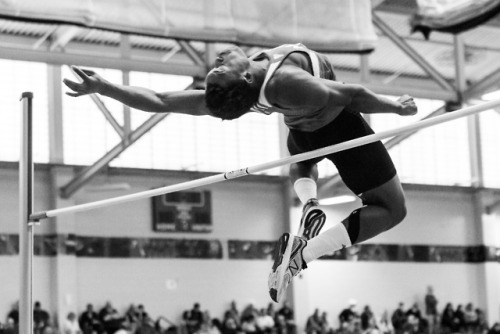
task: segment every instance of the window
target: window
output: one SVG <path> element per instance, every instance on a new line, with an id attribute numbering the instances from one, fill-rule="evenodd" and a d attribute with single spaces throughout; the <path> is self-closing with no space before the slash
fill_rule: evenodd
<path id="1" fill-rule="evenodd" d="M 19 157 L 21 129 L 20 121 L 21 109 L 20 97 L 23 92 L 33 92 L 34 96 L 33 103 L 33 120 L 34 124 L 33 133 L 34 138 L 33 155 L 34 162 L 44 163 L 48 161 L 48 119 L 47 96 L 47 64 L 8 60 L 0 60 L 0 72 L 3 78 L 0 91 L 0 99 L 2 102 L 0 110 L 0 160 L 5 161 L 17 161 Z"/>
<path id="2" fill-rule="evenodd" d="M 170 114 L 161 122 L 135 144 L 124 152 L 119 158 L 111 163 L 115 166 L 132 166 L 163 169 L 222 172 L 250 166 L 279 158 L 280 147 L 278 131 L 279 119 L 277 115 L 266 116 L 257 114 L 248 114 L 237 120 L 231 121 L 224 121 L 208 116 L 193 116 L 177 114 Z M 137 72 L 131 72 L 130 77 L 131 85 L 150 88 L 156 91 L 183 90 L 192 82 L 192 78 L 179 76 Z M 132 109 L 132 123 L 134 128 L 153 114 Z"/>

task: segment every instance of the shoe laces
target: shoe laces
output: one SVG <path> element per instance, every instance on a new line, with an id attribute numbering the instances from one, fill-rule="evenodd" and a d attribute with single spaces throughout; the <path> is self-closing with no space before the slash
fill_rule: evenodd
<path id="1" fill-rule="evenodd" d="M 306 241 L 299 237 L 295 237 L 293 242 L 292 251 L 292 257 L 289 264 L 288 268 L 293 276 L 295 276 L 303 269 L 307 268 L 307 266 L 303 260 L 302 255 L 302 250 L 305 246 L 307 243 Z"/>

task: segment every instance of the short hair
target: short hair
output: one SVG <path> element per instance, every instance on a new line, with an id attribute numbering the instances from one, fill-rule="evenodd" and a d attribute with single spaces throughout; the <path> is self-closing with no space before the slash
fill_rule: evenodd
<path id="1" fill-rule="evenodd" d="M 240 117 L 249 111 L 250 109 L 258 99 L 259 94 L 259 90 L 253 87 L 245 81 L 241 80 L 224 87 L 218 84 L 212 83 L 207 84 L 205 95 L 205 100 L 207 108 L 208 108 L 213 116 L 226 120 L 232 120 Z"/>

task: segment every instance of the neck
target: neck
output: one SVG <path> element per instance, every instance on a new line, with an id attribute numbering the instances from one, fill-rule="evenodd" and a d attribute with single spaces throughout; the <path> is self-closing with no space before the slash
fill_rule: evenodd
<path id="1" fill-rule="evenodd" d="M 250 64 L 250 73 L 251 71 L 253 77 L 256 84 L 256 86 L 261 87 L 264 81 L 267 71 L 269 64 L 269 62 L 267 58 L 265 58 L 258 61 L 251 61 Z"/>

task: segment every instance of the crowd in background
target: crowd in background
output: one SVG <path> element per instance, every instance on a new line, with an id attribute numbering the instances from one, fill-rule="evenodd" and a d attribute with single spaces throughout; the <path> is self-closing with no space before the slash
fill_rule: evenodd
<path id="1" fill-rule="evenodd" d="M 151 318 L 143 305 L 132 305 L 123 313 L 119 313 L 109 301 L 100 310 L 94 310 L 93 304 L 88 304 L 83 312 L 79 314 L 72 312 L 68 313 L 65 321 L 56 328 L 48 312 L 43 309 L 40 302 L 35 302 L 33 310 L 34 334 L 207 334 L 302 334 L 302 326 L 296 326 L 294 312 L 287 302 L 275 310 L 277 304 L 269 303 L 267 307 L 259 308 L 250 303 L 240 312 L 234 300 L 221 318 L 212 317 L 209 311 L 202 309 L 199 303 L 195 303 L 192 308 L 183 312 L 180 321 L 174 322 L 162 316 L 155 319 Z M 496 322 L 489 326 L 482 310 L 469 303 L 464 306 L 448 304 L 440 311 L 431 287 L 429 287 L 424 299 L 424 311 L 420 310 L 418 302 L 407 309 L 402 301 L 392 313 L 386 310 L 379 316 L 374 313 L 369 305 L 364 306 L 360 312 L 357 308 L 359 304 L 354 300 L 350 300 L 347 307 L 338 314 L 338 323 L 330 324 L 327 312 L 316 309 L 308 318 L 303 328 L 305 334 L 478 334 L 500 334 L 500 323 Z M 0 334 L 18 334 L 19 312 L 16 304 L 8 314 L 5 324 L 0 324 Z"/>

